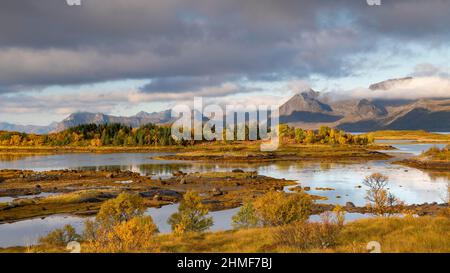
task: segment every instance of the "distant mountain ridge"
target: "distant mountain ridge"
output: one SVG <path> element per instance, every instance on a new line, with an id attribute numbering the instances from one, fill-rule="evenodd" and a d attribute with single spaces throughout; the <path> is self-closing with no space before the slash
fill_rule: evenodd
<path id="1" fill-rule="evenodd" d="M 8 123 L 0 123 L 0 130 L 5 131 L 13 131 L 40 134 L 44 134 L 61 131 L 69 128 L 83 124 L 88 124 L 92 123 L 96 124 L 119 123 L 133 127 L 138 127 L 149 123 L 160 124 L 165 124 L 173 121 L 170 110 L 165 110 L 165 111 L 149 113 L 142 111 L 133 116 L 128 117 L 108 115 L 101 113 L 77 112 L 70 115 L 60 122 L 55 122 L 47 126 L 20 125 L 16 125 Z"/>
<path id="2" fill-rule="evenodd" d="M 319 93 L 309 89 L 308 91 L 297 94 L 280 107 L 280 122 L 304 128 L 316 129 L 321 126 L 327 126 L 334 127 L 353 132 L 362 132 L 387 129 L 396 130 L 416 130 L 439 131 L 450 131 L 450 93 L 449 98 L 435 99 L 402 100 L 376 99 L 351 99 L 336 101 L 330 99 L 326 97 L 321 97 Z M 374 84 L 369 87 L 370 90 L 383 90 L 387 92 L 398 85 L 412 80 L 414 78 L 408 77 L 407 78 L 393 79 Z M 314 100 L 303 99 L 314 93 Z"/>
<path id="3" fill-rule="evenodd" d="M 349 99 L 338 101 L 333 100 L 314 90 L 310 89 L 295 95 L 280 107 L 280 122 L 308 129 L 314 129 L 324 126 L 334 127 L 353 132 L 361 132 L 387 129 L 398 130 L 405 130 L 450 131 L 450 97 L 441 99 L 419 99 L 415 100 L 387 99 Z M 96 124 L 119 123 L 135 127 L 150 123 L 159 124 L 167 124 L 175 121 L 171 116 L 171 110 L 150 113 L 142 111 L 130 117 L 108 115 L 100 113 L 78 112 L 70 115 L 60 122 L 56 122 L 47 126 L 19 125 L 0 122 L 0 130 L 42 134 L 60 131 L 82 124 L 94 123 Z M 369 90 L 383 90 L 387 92 L 398 85 L 412 80 L 414 78 L 408 77 L 407 78 L 393 79 L 370 85 Z"/>

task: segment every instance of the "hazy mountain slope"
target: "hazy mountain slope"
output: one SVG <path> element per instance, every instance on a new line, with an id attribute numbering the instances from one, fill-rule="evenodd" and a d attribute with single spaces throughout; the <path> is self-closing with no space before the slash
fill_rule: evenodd
<path id="1" fill-rule="evenodd" d="M 23 132 L 35 134 L 45 134 L 55 129 L 55 124 L 52 124 L 48 126 L 25 125 L 18 125 L 4 122 L 0 122 L 0 131 L 8 131 Z"/>
<path id="2" fill-rule="evenodd" d="M 133 116 L 128 117 L 107 115 L 99 113 L 95 113 L 81 112 L 72 114 L 61 122 L 57 124 L 55 131 L 59 131 L 75 126 L 82 124 L 94 123 L 97 124 L 115 123 L 119 123 L 127 125 L 134 127 L 138 127 L 142 125 L 150 123 L 160 124 L 169 123 L 172 119 L 170 110 L 164 110 L 166 111 L 149 113 L 141 111 L 137 114 Z"/>

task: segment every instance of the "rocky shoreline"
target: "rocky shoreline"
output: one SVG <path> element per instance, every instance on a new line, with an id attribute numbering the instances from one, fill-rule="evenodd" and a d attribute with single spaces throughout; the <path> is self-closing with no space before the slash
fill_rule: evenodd
<path id="1" fill-rule="evenodd" d="M 0 170 L 0 197 L 21 197 L 8 202 L 0 203 L 0 223 L 61 213 L 83 215 L 96 214 L 102 202 L 115 197 L 121 192 L 125 191 L 138 194 L 144 198 L 146 207 L 159 207 L 170 204 L 177 203 L 187 190 L 195 190 L 202 196 L 203 202 L 213 211 L 239 207 L 244 201 L 251 200 L 271 190 L 282 190 L 285 186 L 294 185 L 295 182 L 282 179 L 277 179 L 259 175 L 255 172 L 245 172 L 241 170 L 235 170 L 231 172 L 184 173 L 179 171 L 175 172 L 170 178 L 164 179 L 160 177 L 142 176 L 140 174 L 128 171 L 92 171 L 64 170 L 40 172 L 13 170 Z M 33 197 L 41 193 L 53 194 L 45 197 Z"/>

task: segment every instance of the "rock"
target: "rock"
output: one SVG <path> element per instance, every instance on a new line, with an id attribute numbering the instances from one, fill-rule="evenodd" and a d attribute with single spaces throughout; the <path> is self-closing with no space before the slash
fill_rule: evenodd
<path id="1" fill-rule="evenodd" d="M 311 187 L 307 186 L 303 188 L 305 191 L 310 191 L 311 189 Z"/>
<path id="2" fill-rule="evenodd" d="M 288 189 L 291 191 L 296 192 L 302 192 L 303 190 L 301 186 L 296 186 Z"/>
<path id="3" fill-rule="evenodd" d="M 176 177 L 183 176 L 185 175 L 185 173 L 181 171 L 175 171 L 171 174 Z"/>
<path id="4" fill-rule="evenodd" d="M 157 194 L 153 196 L 153 200 L 159 201 L 160 199 L 161 201 L 161 196 Z"/>
<path id="5" fill-rule="evenodd" d="M 338 199 L 340 199 L 342 197 L 338 195 L 338 196 L 335 197 Z"/>
<path id="6" fill-rule="evenodd" d="M 112 173 L 107 173 L 106 176 L 106 178 L 114 178 L 114 174 Z"/>
<path id="7" fill-rule="evenodd" d="M 212 191 L 212 195 L 214 196 L 218 196 L 223 195 L 223 193 L 220 189 L 216 188 L 215 187 Z"/>
<path id="8" fill-rule="evenodd" d="M 350 202 L 346 202 L 345 207 L 348 208 L 354 208 L 357 207 L 353 204 L 355 203 Z"/>
<path id="9" fill-rule="evenodd" d="M 34 187 L 39 190 L 41 189 L 41 184 L 40 186 L 39 184 Z"/>
<path id="10" fill-rule="evenodd" d="M 179 183 L 182 184 L 186 184 L 186 179 L 184 178 L 182 178 Z"/>
<path id="11" fill-rule="evenodd" d="M 243 173 L 245 172 L 241 169 L 233 169 L 232 172 L 235 173 Z"/>

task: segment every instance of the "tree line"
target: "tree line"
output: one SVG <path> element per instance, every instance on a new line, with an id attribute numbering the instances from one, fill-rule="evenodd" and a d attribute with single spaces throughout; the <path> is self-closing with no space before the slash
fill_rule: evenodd
<path id="1" fill-rule="evenodd" d="M 73 127 L 60 132 L 41 135 L 13 132 L 0 132 L 0 146 L 92 146 L 96 147 L 103 146 L 151 146 L 192 145 L 196 143 L 206 141 L 188 141 L 173 138 L 170 125 L 161 125 L 149 124 L 136 128 L 121 124 L 114 123 L 110 124 L 84 124 Z M 373 142 L 373 137 L 371 134 L 365 135 L 353 135 L 346 132 L 328 127 L 322 127 L 318 130 L 306 130 L 282 124 L 279 128 L 280 136 L 283 143 L 312 144 L 329 144 L 333 145 L 338 144 L 343 145 L 347 144 L 362 145 L 366 145 Z M 250 140 L 248 127 L 246 129 L 245 140 Z"/>

